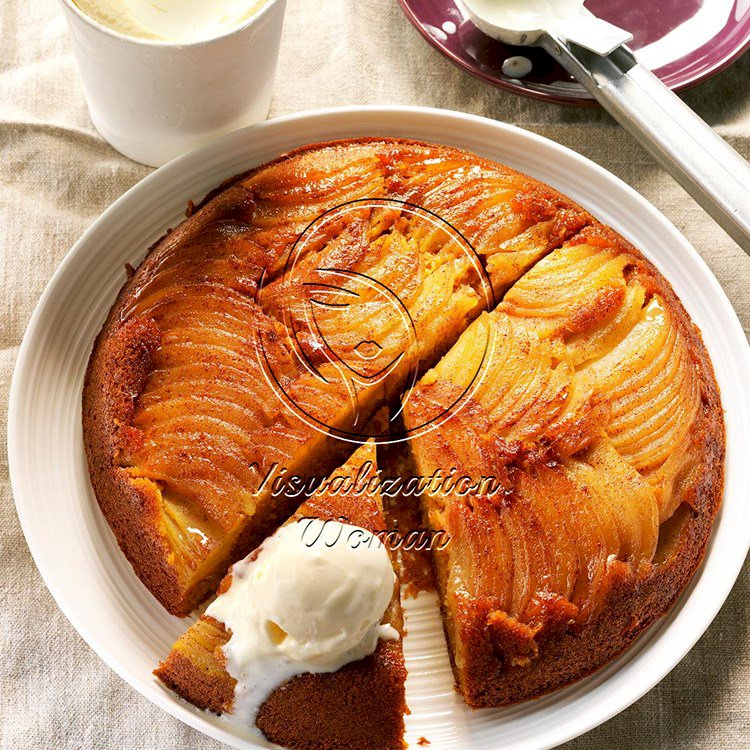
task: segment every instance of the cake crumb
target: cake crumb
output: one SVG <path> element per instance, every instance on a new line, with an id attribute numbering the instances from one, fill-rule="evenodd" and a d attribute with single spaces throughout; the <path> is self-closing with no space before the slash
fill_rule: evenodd
<path id="1" fill-rule="evenodd" d="M 431 744 L 429 740 L 423 736 L 422 736 L 418 738 L 417 744 L 421 746 L 429 745 Z"/>

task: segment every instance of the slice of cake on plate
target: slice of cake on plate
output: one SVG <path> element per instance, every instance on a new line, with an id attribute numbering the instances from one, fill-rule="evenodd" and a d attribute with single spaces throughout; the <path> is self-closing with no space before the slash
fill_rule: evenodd
<path id="1" fill-rule="evenodd" d="M 156 676 L 184 699 L 205 710 L 232 717 L 239 724 L 258 727 L 269 741 L 296 750 L 403 750 L 406 673 L 401 642 L 403 627 L 397 580 L 388 551 L 374 533 L 385 528 L 380 494 L 370 480 L 377 477 L 375 444 L 368 441 L 322 485 L 277 532 L 229 571 L 207 612 L 176 642 L 165 661 L 155 671 Z"/>
<path id="2" fill-rule="evenodd" d="M 412 392 L 404 411 L 406 426 L 442 419 L 440 428 L 410 441 L 420 475 L 452 471 L 450 486 L 422 497 L 426 523 L 450 536 L 451 544 L 433 553 L 445 626 L 457 685 L 472 707 L 492 707 L 534 698 L 588 675 L 614 658 L 672 605 L 701 561 L 721 498 L 724 439 L 720 402 L 706 349 L 671 288 L 635 250 L 610 230 L 594 224 L 544 258 L 515 283 L 495 310 L 479 317 Z"/>

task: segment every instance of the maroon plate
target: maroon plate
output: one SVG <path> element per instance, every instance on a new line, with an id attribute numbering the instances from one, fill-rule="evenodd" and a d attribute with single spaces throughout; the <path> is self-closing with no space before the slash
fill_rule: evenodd
<path id="1" fill-rule="evenodd" d="M 745 0 L 587 0 L 586 7 L 600 17 L 630 31 L 634 36 L 633 48 L 638 52 L 639 59 L 673 90 L 682 90 L 709 78 L 733 62 L 750 47 L 750 4 Z M 456 64 L 488 82 L 522 95 L 562 103 L 584 104 L 591 101 L 590 95 L 558 64 L 541 49 L 508 46 L 485 35 L 469 20 L 460 0 L 399 0 L 406 15 L 427 40 Z M 502 73 L 502 66 L 507 57 L 523 55 L 532 61 L 532 72 L 521 80 L 509 78 Z"/>

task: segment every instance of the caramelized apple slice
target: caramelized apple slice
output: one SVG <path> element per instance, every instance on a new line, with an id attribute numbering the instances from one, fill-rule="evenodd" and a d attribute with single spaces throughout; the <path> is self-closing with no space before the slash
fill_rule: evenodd
<path id="1" fill-rule="evenodd" d="M 619 549 L 619 539 L 616 526 L 610 510 L 603 502 L 596 489 L 568 470 L 568 463 L 561 468 L 541 468 L 532 474 L 521 473 L 519 477 L 520 491 L 547 521 L 552 524 L 548 533 L 555 531 L 560 551 L 566 554 L 557 565 L 563 564 L 564 570 L 576 575 L 563 578 L 557 569 L 558 585 L 534 593 L 552 593 L 568 598 L 577 608 L 579 621 L 585 621 L 601 602 L 601 591 L 604 584 L 607 560 L 610 555 L 617 556 Z M 555 528 L 555 518 L 560 526 Z M 566 536 L 569 542 L 564 546 Z"/>
<path id="2" fill-rule="evenodd" d="M 607 354 L 585 366 L 582 373 L 596 381 L 596 391 L 608 399 L 611 405 L 611 420 L 606 428 L 613 444 L 654 487 L 660 510 L 660 521 L 665 521 L 674 510 L 672 486 L 680 473 L 685 471 L 684 459 L 689 462 L 689 456 L 694 450 L 694 441 L 689 438 L 700 401 L 697 375 L 682 332 L 660 298 L 656 295 L 641 312 L 638 321 L 629 334 Z"/>
<path id="3" fill-rule="evenodd" d="M 598 326 L 568 337 L 565 342 L 568 358 L 575 367 L 586 361 L 602 356 L 619 343 L 630 331 L 637 321 L 646 299 L 646 290 L 636 278 L 625 287 L 625 296 L 621 306 L 610 316 L 602 321 Z"/>
<path id="4" fill-rule="evenodd" d="M 591 330 L 614 317 L 622 307 L 626 294 L 625 267 L 633 260 L 616 246 L 602 247 L 587 243 L 585 232 L 574 240 L 546 256 L 518 281 L 506 295 L 500 309 L 513 316 L 533 321 L 541 336 L 548 337 L 558 334 L 567 335 Z"/>
<path id="5" fill-rule="evenodd" d="M 601 608 L 608 591 L 611 560 L 625 557 L 631 562 L 636 552 L 649 561 L 654 549 L 655 507 L 653 494 L 642 479 L 638 487 L 644 507 L 651 498 L 650 543 L 643 533 L 638 550 L 632 542 L 633 533 L 625 532 L 625 548 L 620 542 L 620 530 L 630 519 L 618 519 L 611 492 L 607 489 L 608 475 L 600 466 L 599 453 L 623 475 L 634 471 L 602 449 L 592 454 L 592 464 L 570 459 L 560 466 L 514 471 L 512 489 L 496 497 L 449 495 L 439 503 L 426 497 L 431 525 L 446 529 L 452 541 L 447 549 L 436 553 L 436 566 L 444 600 L 460 607 L 452 592 L 461 591 L 477 602 L 491 602 L 492 615 L 487 615 L 507 657 L 518 663 L 536 655 L 535 635 L 549 627 L 565 627 L 575 620 L 580 626 L 590 621 Z M 452 641 L 459 641 L 461 636 L 453 632 Z M 516 634 L 510 641 L 508 628 Z M 638 516 L 638 506 L 629 515 Z M 647 522 L 637 519 L 645 529 Z"/>
<path id="6" fill-rule="evenodd" d="M 577 379 L 573 368 L 565 358 L 565 349 L 561 342 L 542 337 L 531 323 L 497 310 L 474 322 L 462 335 L 458 342 L 417 387 L 422 389 L 435 380 L 449 382 L 470 394 L 472 399 L 480 404 L 488 422 L 488 430 L 491 435 L 510 443 L 532 444 L 543 435 L 551 442 L 555 441 L 563 453 L 573 452 L 586 442 L 600 420 L 598 407 L 590 399 L 590 385 L 585 379 Z"/>
<path id="7" fill-rule="evenodd" d="M 434 513 L 432 520 L 441 523 L 453 542 L 438 554 L 438 572 L 442 590 L 459 589 L 474 599 L 491 601 L 494 609 L 508 612 L 515 620 L 524 617 L 535 593 L 555 587 L 558 578 L 554 566 L 554 540 L 537 522 L 533 507 L 519 496 L 507 503 L 497 502 L 481 496 L 449 498 L 444 513 Z"/>
<path id="8" fill-rule="evenodd" d="M 355 378 L 364 379 L 394 374 L 392 370 L 424 358 L 431 359 L 451 342 L 479 311 L 490 304 L 489 289 L 483 290 L 480 276 L 472 264 L 471 252 L 445 229 L 435 228 L 431 217 L 389 210 L 389 221 L 382 220 L 383 211 L 373 207 L 367 220 L 354 220 L 329 244 L 295 259 L 291 271 L 263 288 L 260 304 L 293 331 L 310 363 L 331 362 L 349 370 Z"/>
<path id="9" fill-rule="evenodd" d="M 233 219 L 224 219 L 211 224 L 184 244 L 178 252 L 167 252 L 171 247 L 162 248 L 152 260 L 148 272 L 138 278 L 135 296 L 142 301 L 183 284 L 195 285 L 200 284 L 226 288 L 253 299 L 266 266 L 272 259 L 272 255 L 248 237 L 247 224 Z M 171 242 L 179 238 L 179 233 Z"/>
<path id="10" fill-rule="evenodd" d="M 610 508 L 617 527 L 620 543 L 619 558 L 636 569 L 644 563 L 650 563 L 654 556 L 659 536 L 659 509 L 656 495 L 652 487 L 619 453 L 608 440 L 600 440 L 593 444 L 581 457 L 580 461 L 571 461 L 566 464 L 568 471 L 579 475 L 603 497 L 605 505 Z"/>
<path id="11" fill-rule="evenodd" d="M 589 217 L 584 211 L 550 188 L 534 181 L 506 167 L 478 159 L 467 160 L 461 152 L 446 153 L 443 149 L 428 146 L 406 149 L 395 146 L 389 157 L 398 176 L 398 191 L 409 201 L 427 209 L 460 230 L 483 260 L 496 294 L 500 294 L 540 258 L 584 226 Z"/>
<path id="12" fill-rule="evenodd" d="M 545 589 L 549 585 L 554 562 L 554 551 L 551 547 L 545 530 L 534 513 L 532 505 L 516 498 L 510 501 L 505 519 L 512 544 L 514 565 L 514 569 L 511 604 L 508 612 L 513 618 L 522 618 L 536 593 Z"/>
<path id="13" fill-rule="evenodd" d="M 467 539 L 467 544 L 450 544 L 437 554 L 436 567 L 442 591 L 464 591 L 473 598 L 485 596 L 487 591 L 500 608 L 510 607 L 512 602 L 514 561 L 512 545 L 508 531 L 492 504 L 480 498 L 472 498 L 471 503 L 464 499 L 456 499 L 447 504 L 445 512 L 441 514 L 434 513 L 431 521 L 445 529 L 449 539 Z M 487 555 L 487 550 L 492 550 L 492 555 Z"/>
<path id="14" fill-rule="evenodd" d="M 333 207 L 350 203 L 359 199 L 381 197 L 385 192 L 385 166 L 380 155 L 378 144 L 351 144 L 341 143 L 314 149 L 304 149 L 251 174 L 240 183 L 253 197 L 255 208 L 252 221 L 252 240 L 272 253 L 273 261 L 266 266 L 266 273 L 273 277 L 283 271 L 288 253 L 299 236 L 309 224 Z M 333 221 L 319 237 L 319 242 L 324 244 L 336 236 L 342 225 Z"/>

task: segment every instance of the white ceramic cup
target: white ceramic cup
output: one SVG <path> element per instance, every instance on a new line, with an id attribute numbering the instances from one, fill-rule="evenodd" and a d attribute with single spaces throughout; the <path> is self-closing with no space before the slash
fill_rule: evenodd
<path id="1" fill-rule="evenodd" d="M 175 157 L 219 135 L 265 119 L 269 110 L 286 0 L 268 0 L 252 17 L 232 31 L 206 40 L 183 44 L 134 38 L 105 27 L 81 11 L 72 0 L 61 0 L 64 10 L 91 117 L 99 133 L 117 150 L 131 159 L 152 166 L 160 166 Z"/>

